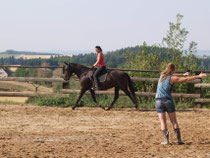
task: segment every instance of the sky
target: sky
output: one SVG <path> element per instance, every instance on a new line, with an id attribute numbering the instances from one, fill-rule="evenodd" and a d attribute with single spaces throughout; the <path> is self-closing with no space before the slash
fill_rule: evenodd
<path id="1" fill-rule="evenodd" d="M 183 14 L 184 18 L 182 22 L 184 27 L 189 31 L 187 42 L 194 41 L 198 43 L 198 49 L 205 50 L 210 50 L 210 0 L 0 0 L 0 51 L 4 51 L 9 49 L 25 51 L 44 51 L 42 52 L 64 50 L 62 51 L 85 50 L 94 50 L 95 45 L 100 45 L 104 50 L 108 51 L 142 44 L 145 40 L 149 45 L 156 44 L 160 44 L 168 29 L 170 21 L 175 22 L 177 13 Z M 188 44 L 184 46 L 187 48 Z"/>

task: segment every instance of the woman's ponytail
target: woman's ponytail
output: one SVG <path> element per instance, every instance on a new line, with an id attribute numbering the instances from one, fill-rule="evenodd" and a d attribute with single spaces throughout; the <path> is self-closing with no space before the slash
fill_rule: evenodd
<path id="1" fill-rule="evenodd" d="M 174 71 L 175 71 L 175 65 L 173 63 L 169 63 L 164 71 L 160 73 L 163 75 L 163 76 L 160 81 L 163 82 L 167 77 L 169 75 Z"/>

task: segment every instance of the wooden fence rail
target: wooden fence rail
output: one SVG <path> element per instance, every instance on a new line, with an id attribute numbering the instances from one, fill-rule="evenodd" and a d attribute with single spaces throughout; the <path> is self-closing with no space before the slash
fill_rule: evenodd
<path id="1" fill-rule="evenodd" d="M 201 93 L 201 97 L 196 99 L 195 100 L 196 105 L 198 105 L 198 107 L 202 107 L 202 103 L 210 103 L 210 98 L 201 98 L 203 97 Z M 201 88 L 204 88 L 202 89 L 206 88 L 210 88 L 210 84 L 208 83 L 199 83 L 194 85 L 199 91 L 200 89 L 200 94 L 201 92 Z"/>
<path id="2" fill-rule="evenodd" d="M 157 83 L 159 79 L 160 78 L 150 78 L 136 77 L 131 77 L 131 80 L 135 82 L 144 82 Z M 194 84 L 199 83 L 202 81 L 199 79 L 197 79 L 193 81 L 189 81 L 186 83 L 193 83 Z M 70 78 L 74 79 L 78 79 L 78 77 L 77 76 L 73 76 Z"/>
<path id="3" fill-rule="evenodd" d="M 27 97 L 44 96 L 51 96 L 55 97 L 56 96 L 69 97 L 70 94 L 79 94 L 80 92 L 80 90 L 69 90 L 65 89 L 67 90 L 62 90 L 63 94 L 49 93 L 43 93 L 25 92 L 0 92 L 0 96 L 9 97 Z M 198 94 L 192 94 L 176 93 L 172 93 L 173 98 L 174 97 L 191 98 L 200 98 L 200 95 Z M 147 92 L 136 92 L 136 96 L 145 97 L 151 96 L 155 96 L 155 93 Z M 114 91 L 97 91 L 96 94 L 103 95 L 114 95 Z M 120 91 L 120 95 L 125 95 L 124 93 Z M 85 93 L 91 95 L 89 94 L 91 93 L 87 92 Z"/>
<path id="4" fill-rule="evenodd" d="M 193 85 L 197 88 L 210 88 L 210 84 L 206 83 L 200 83 Z"/>
<path id="5" fill-rule="evenodd" d="M 5 78 L 0 78 L 0 81 L 15 81 L 30 82 L 57 82 L 68 83 L 68 81 L 66 81 L 62 78 L 45 78 L 29 77 L 9 77 Z M 159 78 L 147 78 L 135 77 L 131 77 L 132 82 L 133 81 L 140 82 L 149 82 L 151 83 L 158 82 Z M 187 83 L 191 83 L 195 84 L 196 83 L 200 83 L 200 80 L 198 79 L 196 80 L 187 82 Z M 73 79 L 79 79 L 75 76 L 72 76 Z"/>
<path id="6" fill-rule="evenodd" d="M 175 97 L 191 98 L 200 98 L 200 94 L 193 94 L 177 93 L 172 93 L 172 96 Z M 155 96 L 156 94 L 157 93 L 147 92 L 135 92 L 136 96 L 146 97 L 151 96 Z M 80 92 L 80 90 L 74 90 L 64 89 L 62 90 L 63 94 L 79 94 Z M 110 95 L 114 95 L 114 91 L 96 91 L 96 94 Z M 124 95 L 126 94 L 121 91 L 120 92 L 120 95 Z M 85 93 L 89 94 L 91 93 L 87 92 Z"/>
<path id="7" fill-rule="evenodd" d="M 41 93 L 27 92 L 0 92 L 0 96 L 7 97 L 29 97 L 42 96 L 46 96 L 44 97 L 48 96 L 53 97 L 60 96 L 65 97 L 69 97 L 69 94 L 63 94 L 49 93 Z"/>
<path id="8" fill-rule="evenodd" d="M 59 78 L 43 78 L 29 77 L 8 77 L 6 78 L 0 78 L 0 81 L 15 81 L 30 82 L 55 82 L 68 83 L 68 81 L 63 80 L 65 79 Z"/>

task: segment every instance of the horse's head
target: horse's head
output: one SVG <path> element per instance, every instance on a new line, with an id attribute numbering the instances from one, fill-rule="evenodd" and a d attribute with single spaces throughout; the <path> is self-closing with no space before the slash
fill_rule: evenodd
<path id="1" fill-rule="evenodd" d="M 67 65 L 65 66 L 64 79 L 66 81 L 68 81 L 72 75 L 73 71 L 72 73 L 71 65 L 69 63 L 63 62 Z"/>

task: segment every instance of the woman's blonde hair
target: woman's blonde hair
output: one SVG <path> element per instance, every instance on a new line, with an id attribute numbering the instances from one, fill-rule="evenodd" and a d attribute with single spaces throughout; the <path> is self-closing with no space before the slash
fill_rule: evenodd
<path id="1" fill-rule="evenodd" d="M 162 82 L 166 79 L 168 75 L 172 73 L 174 70 L 175 72 L 175 68 L 176 68 L 174 64 L 172 63 L 168 63 L 167 67 L 166 68 L 162 73 L 161 71 L 161 75 L 163 75 L 163 76 L 160 81 Z"/>

